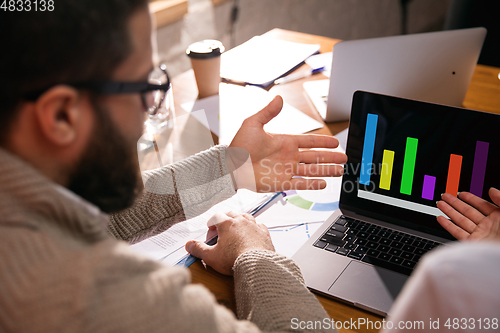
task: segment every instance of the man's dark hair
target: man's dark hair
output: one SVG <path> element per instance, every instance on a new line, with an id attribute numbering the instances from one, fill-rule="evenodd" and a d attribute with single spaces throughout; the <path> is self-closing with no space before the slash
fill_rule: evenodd
<path id="1" fill-rule="evenodd" d="M 23 95 L 30 91 L 48 88 L 56 84 L 109 79 L 115 69 L 131 52 L 131 46 L 128 25 L 129 19 L 134 12 L 142 6 L 146 9 L 147 0 L 65 0 L 63 1 L 54 1 L 54 11 L 7 11 L 0 14 L 0 144 L 4 143 L 5 136 L 15 116 L 17 107 L 22 100 Z"/>

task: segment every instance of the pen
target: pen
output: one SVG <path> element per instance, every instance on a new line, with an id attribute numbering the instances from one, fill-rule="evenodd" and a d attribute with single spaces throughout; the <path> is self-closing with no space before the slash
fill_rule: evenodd
<path id="1" fill-rule="evenodd" d="M 282 192 L 277 192 L 267 200 L 265 201 L 261 204 L 250 211 L 249 214 L 253 215 L 254 216 L 260 211 L 272 202 L 279 196 L 284 193 Z"/>
<path id="2" fill-rule="evenodd" d="M 268 199 L 261 204 L 251 210 L 250 210 L 249 214 L 253 215 L 254 216 L 260 211 L 270 204 L 271 203 L 278 197 L 283 194 L 285 193 L 283 192 L 277 192 Z M 188 254 L 176 263 L 176 265 L 181 265 L 187 267 L 189 266 L 196 261 L 197 258 L 189 254 Z M 206 244 L 209 245 L 215 245 L 217 242 L 218 236 L 214 236 L 214 237 L 207 241 Z"/>
<path id="3" fill-rule="evenodd" d="M 318 67 L 320 68 L 310 69 L 308 70 L 295 73 L 289 75 L 278 79 L 274 81 L 274 85 L 287 83 L 299 79 L 308 77 L 316 73 L 322 72 L 324 69 L 324 67 Z"/>

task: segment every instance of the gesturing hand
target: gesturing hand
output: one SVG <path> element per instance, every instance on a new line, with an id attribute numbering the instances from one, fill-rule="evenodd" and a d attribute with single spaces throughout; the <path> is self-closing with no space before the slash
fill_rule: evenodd
<path id="1" fill-rule="evenodd" d="M 258 222 L 249 214 L 238 214 L 234 212 L 229 212 L 225 214 L 217 213 L 207 222 L 209 229 L 209 234 L 215 236 L 218 232 L 218 239 L 216 245 L 211 246 L 199 241 L 191 241 L 187 242 L 185 248 L 191 254 L 201 259 L 208 265 L 220 273 L 227 275 L 232 275 L 232 267 L 236 259 L 242 254 L 251 250 L 267 250 L 274 251 L 274 247 L 271 240 L 267 227 L 263 224 Z"/>
<path id="2" fill-rule="evenodd" d="M 461 192 L 458 198 L 446 193 L 442 196 L 442 200 L 437 203 L 437 207 L 453 221 L 452 222 L 443 216 L 438 216 L 437 221 L 453 236 L 459 240 L 468 240 L 493 239 L 500 240 L 500 206 L 500 191 L 492 187 L 489 191 L 489 196 L 496 205 L 493 204 L 468 192 Z"/>
<path id="3" fill-rule="evenodd" d="M 254 188 L 249 188 L 261 192 L 275 192 L 293 189 L 320 189 L 326 187 L 326 181 L 318 179 L 303 179 L 294 176 L 317 177 L 341 176 L 343 172 L 343 164 L 347 162 L 347 155 L 337 152 L 314 150 L 299 150 L 303 148 L 336 148 L 340 144 L 336 138 L 324 135 L 286 135 L 266 133 L 262 127 L 279 114 L 283 105 L 282 96 L 276 96 L 265 108 L 245 120 L 228 148 L 229 153 L 235 147 L 242 148 L 250 154 L 251 166 L 255 180 Z M 241 165 L 245 161 L 233 161 L 241 159 L 238 153 L 229 154 L 235 165 Z M 245 172 L 245 176 L 240 176 L 240 182 L 248 178 Z M 250 187 L 246 185 L 237 187 Z"/>

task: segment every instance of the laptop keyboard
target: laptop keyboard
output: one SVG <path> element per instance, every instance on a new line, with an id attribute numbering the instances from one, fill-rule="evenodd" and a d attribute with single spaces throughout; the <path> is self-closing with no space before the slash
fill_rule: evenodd
<path id="1" fill-rule="evenodd" d="M 331 226 L 314 244 L 314 246 L 342 255 L 407 275 L 410 275 L 421 256 L 433 248 L 443 244 L 408 234 L 354 219 L 344 216 L 340 216 Z"/>

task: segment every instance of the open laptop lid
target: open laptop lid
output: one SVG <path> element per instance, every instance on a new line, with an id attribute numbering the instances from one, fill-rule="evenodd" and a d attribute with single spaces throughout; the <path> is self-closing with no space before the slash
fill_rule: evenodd
<path id="1" fill-rule="evenodd" d="M 441 193 L 447 192 L 456 195 L 457 191 L 468 191 L 490 201 L 488 194 L 489 187 L 500 187 L 500 138 L 497 133 L 500 126 L 500 115 L 410 100 L 372 93 L 356 91 L 353 98 L 347 146 L 348 161 L 342 183 L 340 207 L 371 217 L 384 220 L 406 227 L 450 239 L 454 239 L 436 222 L 436 215 L 442 214 L 436 207 L 436 201 L 440 200 Z"/>
<path id="2" fill-rule="evenodd" d="M 472 28 L 466 29 L 434 32 L 339 42 L 334 47 L 325 121 L 348 120 L 353 93 L 358 90 L 368 91 L 395 96 L 454 106 L 461 106 L 474 71 L 486 33 L 486 28 Z"/>

